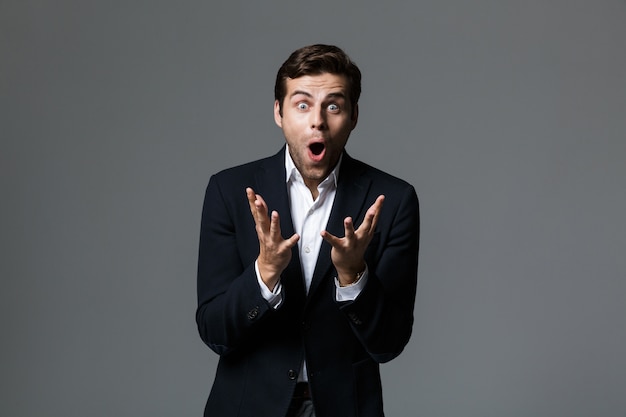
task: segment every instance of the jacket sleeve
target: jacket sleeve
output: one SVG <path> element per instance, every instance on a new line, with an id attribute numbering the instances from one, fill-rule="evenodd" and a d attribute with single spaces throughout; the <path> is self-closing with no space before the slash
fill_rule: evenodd
<path id="1" fill-rule="evenodd" d="M 196 321 L 201 339 L 213 350 L 220 355 L 227 354 L 248 338 L 252 337 L 266 315 L 271 313 L 272 308 L 262 296 L 255 273 L 254 261 L 258 251 L 258 241 L 255 234 L 243 244 L 241 234 L 244 229 L 254 232 L 254 225 L 251 214 L 245 211 L 247 205 L 237 201 L 232 191 L 233 184 L 221 184 L 218 176 L 213 176 L 207 185 L 202 215 L 199 250 L 197 284 L 198 306 L 196 312 Z M 245 199 L 245 190 L 241 188 L 241 199 Z M 223 189 L 228 189 L 231 193 L 225 194 Z"/>
<path id="2" fill-rule="evenodd" d="M 366 255 L 369 271 L 369 276 L 365 287 L 356 300 L 339 304 L 346 316 L 355 334 L 371 357 L 378 363 L 387 362 L 400 354 L 410 339 L 414 320 L 413 312 L 416 293 L 419 241 L 419 209 L 417 196 L 413 187 L 409 186 L 403 194 L 396 207 L 391 207 L 394 212 L 387 216 L 384 222 L 382 217 L 378 225 L 379 233 L 371 243 Z"/>

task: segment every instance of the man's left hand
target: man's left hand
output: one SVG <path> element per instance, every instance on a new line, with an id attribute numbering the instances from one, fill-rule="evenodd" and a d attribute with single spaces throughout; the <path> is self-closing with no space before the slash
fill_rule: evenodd
<path id="1" fill-rule="evenodd" d="M 364 254 L 373 236 L 384 201 L 384 195 L 380 195 L 368 210 L 363 221 L 359 227 L 355 230 L 352 218 L 347 216 L 344 220 L 344 226 L 345 236 L 342 238 L 337 237 L 326 231 L 321 232 L 321 237 L 332 246 L 331 255 L 331 259 L 338 273 L 338 279 L 341 286 L 346 286 L 355 282 L 359 273 L 365 271 L 365 265 Z"/>

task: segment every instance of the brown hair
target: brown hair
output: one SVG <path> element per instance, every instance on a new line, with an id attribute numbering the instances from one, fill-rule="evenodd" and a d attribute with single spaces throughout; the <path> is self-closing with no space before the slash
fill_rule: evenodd
<path id="1" fill-rule="evenodd" d="M 301 48 L 293 52 L 280 68 L 277 74 L 274 91 L 276 100 L 278 101 L 281 115 L 283 102 L 286 94 L 286 78 L 292 79 L 307 75 L 318 75 L 324 73 L 347 76 L 349 92 L 348 93 L 353 113 L 354 112 L 361 93 L 361 73 L 359 69 L 351 60 L 345 52 L 336 46 L 330 45 L 316 44 Z"/>

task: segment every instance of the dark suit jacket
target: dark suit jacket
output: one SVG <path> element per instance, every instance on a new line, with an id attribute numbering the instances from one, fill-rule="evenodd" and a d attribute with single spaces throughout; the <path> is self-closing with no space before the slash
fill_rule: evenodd
<path id="1" fill-rule="evenodd" d="M 304 358 L 307 364 L 308 376 L 317 417 L 383 417 L 382 395 L 379 364 L 394 359 L 403 349 L 411 336 L 417 276 L 419 223 L 418 202 L 414 188 L 407 183 L 351 158 L 345 152 L 339 175 L 337 191 L 327 230 L 337 236 L 344 236 L 343 219 L 351 215 L 359 226 L 366 211 L 380 193 L 386 196 L 375 234 L 366 252 L 369 276 L 366 286 L 355 301 L 338 303 L 335 298 L 335 271 L 330 258 L 330 245 L 323 241 L 308 296 L 305 291 L 297 247 L 293 251 L 292 260 L 281 276 L 283 302 L 275 311 L 262 297 L 253 266 L 260 249 L 244 188 L 251 187 L 266 200 L 270 211 L 277 210 L 280 216 L 283 238 L 294 234 L 287 191 L 283 148 L 279 153 L 271 157 L 223 171 L 211 177 L 206 192 L 202 217 L 198 273 L 198 305 L 196 319 L 201 339 L 221 357 L 205 411 L 205 417 L 278 417 L 285 416 Z"/>

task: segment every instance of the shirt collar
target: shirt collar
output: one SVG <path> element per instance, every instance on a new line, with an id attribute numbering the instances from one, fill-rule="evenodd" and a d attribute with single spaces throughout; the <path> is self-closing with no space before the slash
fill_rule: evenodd
<path id="1" fill-rule="evenodd" d="M 289 145 L 286 143 L 285 156 L 286 182 L 287 183 L 298 178 L 302 178 L 301 174 L 296 167 L 293 161 L 289 152 Z M 338 179 L 339 172 L 343 157 L 343 151 L 334 169 L 330 173 L 327 178 L 321 182 L 325 182 L 330 178 L 333 182 L 335 187 L 337 187 Z"/>

